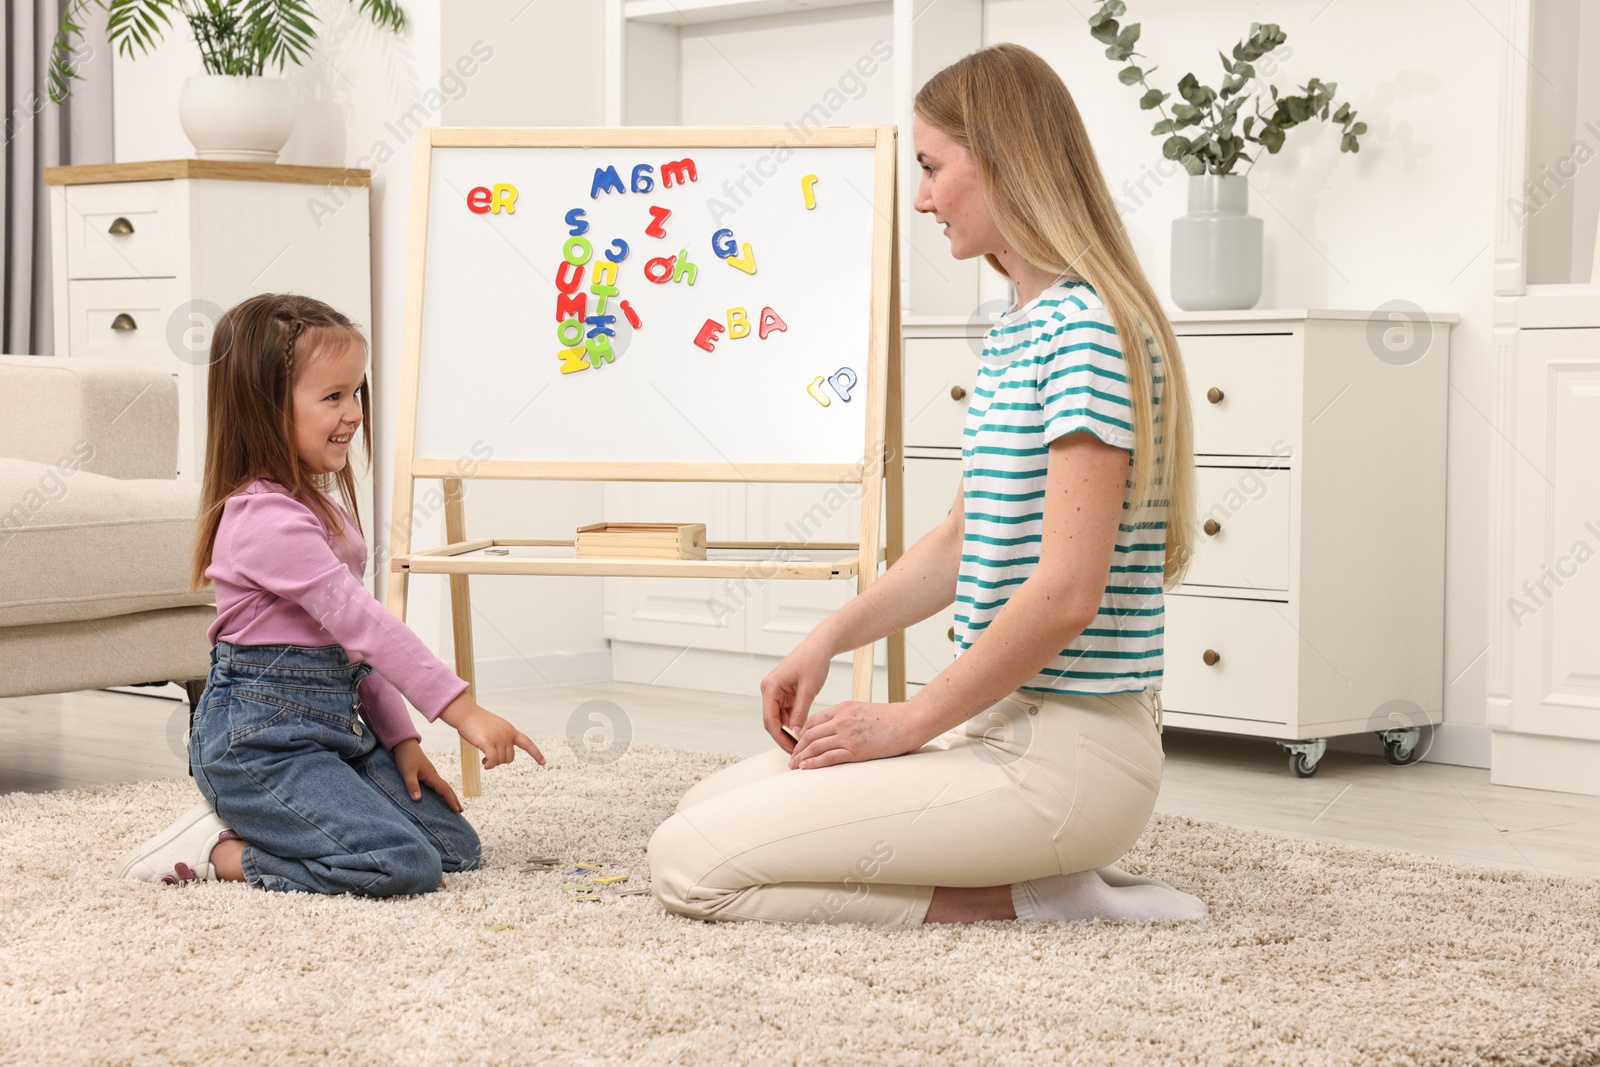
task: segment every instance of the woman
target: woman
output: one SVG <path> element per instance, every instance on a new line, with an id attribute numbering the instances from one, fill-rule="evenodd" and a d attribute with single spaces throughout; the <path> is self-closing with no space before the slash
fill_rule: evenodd
<path id="1" fill-rule="evenodd" d="M 913 131 L 921 178 L 914 207 L 942 223 L 956 259 L 983 257 L 1016 288 L 1017 304 L 990 330 L 967 423 L 962 492 L 947 520 L 916 543 L 881 579 L 818 626 L 762 683 L 765 727 L 782 749 L 732 766 L 692 788 L 649 844 L 655 893 L 670 911 L 699 918 L 883 923 L 1204 917 L 1197 898 L 1110 866 L 1141 834 L 1153 809 L 1161 774 L 1162 589 L 1179 581 L 1190 550 L 1193 473 L 1187 391 L 1172 330 L 1127 241 L 1075 105 L 1060 79 L 1035 53 L 1003 44 L 968 56 L 932 78 L 917 95 Z M 903 705 L 847 702 L 809 714 L 833 657 L 923 620 L 955 602 L 958 658 Z"/>

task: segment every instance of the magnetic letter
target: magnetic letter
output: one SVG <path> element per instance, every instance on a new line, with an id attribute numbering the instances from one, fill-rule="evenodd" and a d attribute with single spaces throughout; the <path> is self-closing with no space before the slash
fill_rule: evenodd
<path id="1" fill-rule="evenodd" d="M 638 164 L 633 169 L 631 179 L 631 192 L 636 193 L 648 193 L 654 188 L 653 167 L 647 164 Z"/>
<path id="2" fill-rule="evenodd" d="M 557 339 L 563 348 L 582 345 L 584 337 L 583 323 L 576 319 L 563 320 L 558 326 Z"/>
<path id="3" fill-rule="evenodd" d="M 559 291 L 568 294 L 575 292 L 581 284 L 584 271 L 583 266 L 565 260 L 558 269 L 556 284 Z"/>
<path id="4" fill-rule="evenodd" d="M 694 344 L 709 352 L 714 351 L 714 344 L 718 334 L 724 332 L 724 324 L 712 319 L 706 319 L 695 339 Z"/>
<path id="5" fill-rule="evenodd" d="M 842 367 L 832 376 L 827 379 L 828 384 L 835 390 L 843 401 L 848 403 L 851 399 L 850 392 L 857 384 L 857 377 L 852 369 L 848 367 Z"/>
<path id="6" fill-rule="evenodd" d="M 672 271 L 671 280 L 676 283 L 686 273 L 688 277 L 687 284 L 693 286 L 697 276 L 697 266 L 689 261 L 686 249 L 681 249 L 676 257 L 676 262 Z"/>
<path id="7" fill-rule="evenodd" d="M 831 401 L 826 394 L 821 391 L 821 387 L 825 379 L 821 376 L 817 376 L 807 388 L 808 394 L 822 406 L 826 407 L 831 405 Z"/>
<path id="8" fill-rule="evenodd" d="M 591 189 L 591 198 L 597 198 L 601 191 L 622 193 L 626 191 L 614 165 L 603 168 L 596 168 Z"/>
<path id="9" fill-rule="evenodd" d="M 602 287 L 614 286 L 616 282 L 617 266 L 615 262 L 607 260 L 596 263 L 591 273 L 593 284 L 591 291 L 598 294 Z"/>
<path id="10" fill-rule="evenodd" d="M 767 338 L 768 334 L 775 331 L 786 331 L 786 324 L 771 307 L 767 307 L 762 310 L 759 327 L 759 338 L 763 340 Z"/>
<path id="11" fill-rule="evenodd" d="M 563 257 L 567 262 L 577 265 L 586 264 L 592 255 L 592 247 L 585 237 L 579 236 L 573 236 L 568 238 L 563 247 Z M 574 256 L 574 250 L 581 250 L 581 256 Z"/>
<path id="12" fill-rule="evenodd" d="M 641 327 L 641 321 L 637 313 L 626 300 L 621 300 L 619 305 L 631 326 L 636 330 Z"/>
<path id="13" fill-rule="evenodd" d="M 489 189 L 480 186 L 472 189 L 467 195 L 467 205 L 472 213 L 483 214 L 488 213 L 491 201 L 491 194 Z"/>
<path id="14" fill-rule="evenodd" d="M 733 237 L 732 229 L 723 228 L 716 231 L 712 236 L 712 244 L 713 250 L 717 257 L 725 259 L 738 251 L 738 243 Z"/>
<path id="15" fill-rule="evenodd" d="M 563 294 L 558 296 L 556 307 L 556 318 L 558 322 L 571 318 L 581 319 L 586 317 L 587 294 L 580 292 L 573 295 Z"/>
<path id="16" fill-rule="evenodd" d="M 727 255 L 724 260 L 728 264 L 752 276 L 756 273 L 756 262 L 753 250 L 749 242 L 745 242 L 743 246 L 743 253 L 742 257 Z"/>
<path id="17" fill-rule="evenodd" d="M 650 205 L 649 210 L 653 220 L 645 229 L 646 235 L 663 239 L 666 235 L 663 224 L 671 214 L 671 210 L 654 205 Z"/>
<path id="18" fill-rule="evenodd" d="M 647 280 L 653 283 L 660 284 L 667 282 L 672 275 L 676 257 L 670 256 L 668 257 L 660 257 L 648 260 L 644 268 L 644 273 Z"/>
<path id="19" fill-rule="evenodd" d="M 675 181 L 680 185 L 685 184 L 685 175 L 689 181 L 697 181 L 697 172 L 695 163 L 690 157 L 678 161 L 666 163 L 661 166 L 661 174 L 663 187 L 671 187 Z"/>
<path id="20" fill-rule="evenodd" d="M 606 259 L 614 263 L 619 263 L 627 258 L 629 251 L 629 244 L 624 240 L 619 238 L 612 241 L 611 246 L 604 254 Z"/>
<path id="21" fill-rule="evenodd" d="M 587 341 L 589 362 L 597 369 L 604 362 L 614 362 L 615 354 L 608 336 L 601 336 Z"/>
<path id="22" fill-rule="evenodd" d="M 570 228 L 569 233 L 573 236 L 578 236 L 586 233 L 590 225 L 585 216 L 585 209 L 575 208 L 565 214 L 565 222 Z"/>
<path id="23" fill-rule="evenodd" d="M 749 334 L 751 328 L 746 309 L 742 308 L 729 308 L 727 319 L 727 333 L 730 340 L 743 338 Z"/>
<path id="24" fill-rule="evenodd" d="M 589 364 L 585 358 L 585 348 L 581 345 L 562 349 L 557 355 L 562 361 L 560 368 L 561 373 L 567 374 L 589 369 Z"/>
<path id="25" fill-rule="evenodd" d="M 607 337 L 614 336 L 616 331 L 610 326 L 617 318 L 613 315 L 594 315 L 585 320 L 586 324 L 592 327 L 585 336 L 590 339 L 594 339 L 603 335 Z"/>
<path id="26" fill-rule="evenodd" d="M 514 185 L 503 183 L 496 183 L 493 187 L 493 200 L 491 206 L 491 212 L 497 214 L 503 210 L 509 214 L 513 214 L 515 209 L 515 202 L 518 194 Z"/>
<path id="27" fill-rule="evenodd" d="M 807 210 L 813 210 L 817 204 L 813 185 L 819 180 L 815 174 L 802 176 L 801 181 L 804 200 Z"/>

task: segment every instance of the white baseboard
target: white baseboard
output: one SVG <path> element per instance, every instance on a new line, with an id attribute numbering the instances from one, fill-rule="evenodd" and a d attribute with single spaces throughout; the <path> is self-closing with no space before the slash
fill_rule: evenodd
<path id="1" fill-rule="evenodd" d="M 612 655 L 610 648 L 601 647 L 567 652 L 551 652 L 528 656 L 513 656 L 476 659 L 477 687 L 479 692 L 558 685 L 576 685 L 613 680 Z"/>

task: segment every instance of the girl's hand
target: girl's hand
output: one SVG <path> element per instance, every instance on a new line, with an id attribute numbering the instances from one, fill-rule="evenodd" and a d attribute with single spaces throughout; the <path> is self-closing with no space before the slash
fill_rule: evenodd
<path id="1" fill-rule="evenodd" d="M 917 736 L 915 717 L 909 713 L 907 703 L 881 704 L 846 701 L 820 711 L 807 721 L 790 760 L 790 769 L 817 769 L 842 763 L 863 761 L 896 756 L 917 750 L 928 738 Z"/>
<path id="2" fill-rule="evenodd" d="M 421 798 L 421 786 L 425 785 L 443 798 L 452 811 L 459 813 L 463 812 L 463 807 L 452 787 L 442 778 L 415 739 L 406 739 L 395 746 L 392 754 L 411 799 L 419 802 Z"/>
<path id="3" fill-rule="evenodd" d="M 798 646 L 764 678 L 760 686 L 763 708 L 763 723 L 770 736 L 787 752 L 794 753 L 797 744 L 781 729 L 786 725 L 798 735 L 805 726 L 811 705 L 827 678 L 832 657 L 827 649 L 815 644 L 809 638 Z"/>
<path id="4" fill-rule="evenodd" d="M 485 754 L 481 764 L 486 770 L 514 760 L 516 748 L 521 748 L 541 765 L 545 764 L 545 758 L 533 742 L 510 723 L 479 705 L 464 692 L 441 712 L 440 718 L 456 729 L 462 738 Z"/>

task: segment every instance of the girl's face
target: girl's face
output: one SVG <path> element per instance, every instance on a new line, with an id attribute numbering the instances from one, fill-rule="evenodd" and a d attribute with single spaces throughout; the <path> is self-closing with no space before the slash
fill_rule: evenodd
<path id="1" fill-rule="evenodd" d="M 311 355 L 297 376 L 292 392 L 296 450 L 302 464 L 314 474 L 332 474 L 344 468 L 351 443 L 362 424 L 362 413 L 357 391 L 364 385 L 366 358 L 361 343 L 334 335 L 329 344 Z"/>
<path id="2" fill-rule="evenodd" d="M 987 254 L 1000 254 L 1007 247 L 988 209 L 981 178 L 969 151 L 942 131 L 930 125 L 919 116 L 913 120 L 913 139 L 921 174 L 913 206 L 919 212 L 931 214 L 943 227 L 955 259 L 964 260 Z"/>

